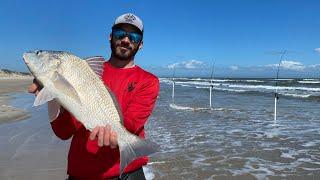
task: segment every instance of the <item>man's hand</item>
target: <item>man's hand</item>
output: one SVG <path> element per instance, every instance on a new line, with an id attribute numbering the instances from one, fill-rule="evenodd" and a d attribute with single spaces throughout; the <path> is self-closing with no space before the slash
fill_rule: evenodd
<path id="1" fill-rule="evenodd" d="M 32 84 L 28 87 L 28 92 L 34 94 L 35 94 L 36 97 L 40 91 L 43 87 L 44 86 L 41 86 L 39 82 L 35 79 L 34 79 Z M 64 110 L 64 109 L 61 105 L 60 107 L 60 112 L 61 114 Z"/>
<path id="2" fill-rule="evenodd" d="M 31 93 L 35 94 L 37 97 L 37 95 L 42 88 L 39 83 L 38 83 L 36 79 L 34 79 L 32 84 L 28 87 L 28 92 Z"/>
<path id="3" fill-rule="evenodd" d="M 98 137 L 98 146 L 100 147 L 105 146 L 109 146 L 113 149 L 117 147 L 118 146 L 117 133 L 112 130 L 110 125 L 106 125 L 105 127 L 103 126 L 98 126 L 94 128 L 90 135 L 90 139 L 93 140 L 97 137 Z"/>

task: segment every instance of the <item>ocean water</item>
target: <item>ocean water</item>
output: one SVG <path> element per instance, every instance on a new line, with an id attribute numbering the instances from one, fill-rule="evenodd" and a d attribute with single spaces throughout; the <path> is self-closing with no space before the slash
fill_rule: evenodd
<path id="1" fill-rule="evenodd" d="M 150 119 L 147 127 L 148 137 L 161 145 L 161 152 L 151 157 L 151 161 L 148 166 L 154 174 L 155 179 L 320 179 L 320 103 L 319 99 L 320 93 L 320 79 L 281 79 L 277 81 L 273 79 L 218 79 L 213 81 L 213 95 L 212 99 L 213 109 L 209 109 L 209 85 L 211 84 L 209 79 L 197 79 L 179 78 L 175 79 L 175 97 L 173 102 L 171 98 L 172 88 L 172 81 L 168 78 L 161 78 L 161 90 L 155 111 Z M 276 88 L 280 95 L 277 104 L 277 121 L 274 121 L 274 92 Z"/>
<path id="2" fill-rule="evenodd" d="M 161 146 L 161 151 L 151 156 L 149 164 L 144 168 L 147 179 L 301 179 L 320 179 L 320 88 L 320 79 L 282 79 L 277 81 L 273 79 L 217 79 L 213 81 L 213 108 L 209 109 L 209 90 L 210 80 L 198 78 L 197 79 L 183 78 L 176 79 L 174 103 L 171 98 L 172 82 L 170 78 L 160 78 L 161 90 L 155 109 L 146 126 L 147 137 Z M 13 94 L 12 105 L 31 112 L 31 117 L 23 121 L 0 125 L 0 179 L 62 179 L 66 177 L 66 164 L 69 142 L 60 140 L 53 134 L 47 118 L 46 105 L 36 108 L 32 107 L 34 96 L 23 93 Z M 279 93 L 277 122 L 274 121 L 274 93 L 276 89 Z M 277 88 L 274 83 L 278 82 Z"/>

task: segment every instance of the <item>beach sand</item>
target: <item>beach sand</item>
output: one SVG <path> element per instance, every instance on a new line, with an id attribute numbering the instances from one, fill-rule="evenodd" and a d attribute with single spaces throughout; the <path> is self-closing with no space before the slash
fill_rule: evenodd
<path id="1" fill-rule="evenodd" d="M 0 179 L 3 180 L 15 179 L 19 180 L 30 179 L 34 180 L 41 179 L 51 180 L 62 179 L 66 179 L 67 175 L 66 176 L 67 155 L 70 141 L 63 141 L 57 138 L 52 131 L 48 119 L 47 110 L 46 106 L 33 107 L 34 96 L 26 91 L 28 87 L 32 82 L 32 78 L 0 78 Z"/>
<path id="2" fill-rule="evenodd" d="M 10 78 L 0 79 L 0 124 L 3 123 L 7 122 L 20 120 L 28 118 L 31 114 L 22 109 L 19 109 L 9 105 L 10 100 L 12 97 L 8 94 L 18 92 L 27 92 L 27 88 L 32 82 L 32 78 L 28 77 L 26 78 L 22 78 L 16 79 Z"/>

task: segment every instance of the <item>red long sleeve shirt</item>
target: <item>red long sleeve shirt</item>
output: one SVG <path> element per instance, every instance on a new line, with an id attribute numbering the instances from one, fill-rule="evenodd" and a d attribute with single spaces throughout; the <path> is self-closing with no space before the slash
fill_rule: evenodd
<path id="1" fill-rule="evenodd" d="M 109 62 L 105 62 L 102 79 L 117 98 L 119 104 L 123 115 L 123 122 L 126 129 L 132 133 L 144 138 L 145 137 L 144 126 L 154 107 L 159 91 L 159 81 L 157 77 L 150 73 L 145 71 L 138 66 L 124 69 L 113 67 Z M 119 169 L 120 165 L 118 148 L 112 150 L 109 146 L 98 147 L 96 139 L 92 141 L 89 139 L 90 131 L 86 130 L 84 126 L 65 110 L 51 124 L 54 133 L 60 138 L 64 140 L 74 137 L 72 139 L 68 156 L 68 169 L 67 173 L 71 176 L 81 179 L 106 179 L 119 176 Z M 148 158 L 146 157 L 142 157 L 135 160 L 126 167 L 124 173 L 133 171 L 147 164 Z"/>

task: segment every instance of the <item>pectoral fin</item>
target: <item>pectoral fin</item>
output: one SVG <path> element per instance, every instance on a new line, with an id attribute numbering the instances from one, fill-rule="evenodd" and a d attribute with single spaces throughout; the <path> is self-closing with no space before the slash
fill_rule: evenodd
<path id="1" fill-rule="evenodd" d="M 38 106 L 43 104 L 54 99 L 55 98 L 53 94 L 49 91 L 48 90 L 46 87 L 42 88 L 41 90 L 36 97 L 35 101 L 34 102 L 34 106 Z"/>
<path id="2" fill-rule="evenodd" d="M 48 113 L 50 121 L 51 122 L 57 118 L 60 112 L 60 108 L 61 108 L 60 104 L 56 101 L 54 100 L 52 100 L 48 102 Z"/>
<path id="3" fill-rule="evenodd" d="M 57 72 L 56 72 L 54 76 L 53 82 L 54 86 L 56 89 L 64 94 L 69 97 L 76 101 L 77 103 L 81 104 L 80 98 L 77 92 L 73 86 L 61 75 Z"/>

